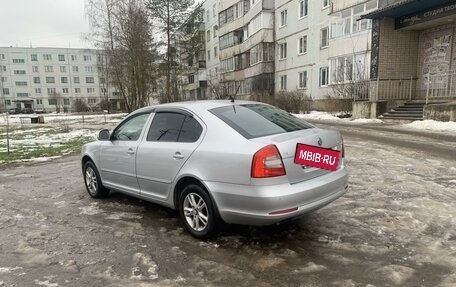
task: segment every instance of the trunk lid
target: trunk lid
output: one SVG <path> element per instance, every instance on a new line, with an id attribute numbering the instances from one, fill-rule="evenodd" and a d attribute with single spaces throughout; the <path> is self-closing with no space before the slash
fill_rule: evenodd
<path id="1" fill-rule="evenodd" d="M 331 171 L 308 166 L 303 166 L 294 163 L 294 159 L 297 145 L 298 143 L 310 145 L 323 148 L 329 148 L 341 151 L 342 147 L 342 139 L 340 134 L 338 131 L 326 130 L 314 128 L 291 132 L 252 139 L 251 141 L 259 143 L 276 145 L 282 157 L 288 179 L 291 184 L 300 182 L 330 173 Z M 321 138 L 321 145 L 317 144 Z M 341 159 L 340 158 L 339 165 L 340 166 Z"/>

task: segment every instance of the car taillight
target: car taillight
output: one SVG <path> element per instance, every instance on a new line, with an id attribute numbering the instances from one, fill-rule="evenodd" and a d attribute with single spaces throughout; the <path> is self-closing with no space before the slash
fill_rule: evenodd
<path id="1" fill-rule="evenodd" d="M 254 154 L 252 162 L 251 175 L 252 178 L 261 178 L 274 177 L 279 176 L 286 175 L 286 173 L 280 153 L 275 145 L 269 145 L 264 147 L 258 151 Z"/>

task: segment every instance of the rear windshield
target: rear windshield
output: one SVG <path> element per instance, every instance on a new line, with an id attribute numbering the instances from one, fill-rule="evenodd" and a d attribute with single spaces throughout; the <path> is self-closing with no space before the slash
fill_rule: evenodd
<path id="1" fill-rule="evenodd" d="M 278 134 L 311 128 L 314 127 L 308 123 L 293 116 L 282 110 L 272 106 L 260 104 L 245 104 L 243 105 L 234 105 L 211 109 L 210 112 L 219 118 L 230 126 L 235 130 L 248 139 Z"/>

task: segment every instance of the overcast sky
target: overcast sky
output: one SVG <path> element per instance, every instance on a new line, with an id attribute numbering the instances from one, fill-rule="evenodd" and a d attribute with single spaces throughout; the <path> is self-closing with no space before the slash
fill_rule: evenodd
<path id="1" fill-rule="evenodd" d="M 81 36 L 85 33 L 90 32 L 88 21 L 84 14 L 84 0 L 0 0 L 0 47 L 18 46 L 21 47 L 54 47 L 65 47 L 80 48 L 91 47 L 91 44 L 83 41 Z"/>

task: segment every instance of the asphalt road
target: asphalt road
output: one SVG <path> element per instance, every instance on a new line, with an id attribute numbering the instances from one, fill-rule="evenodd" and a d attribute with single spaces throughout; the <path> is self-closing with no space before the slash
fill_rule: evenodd
<path id="1" fill-rule="evenodd" d="M 446 136 L 424 136 L 382 129 L 318 123 L 323 127 L 340 128 L 344 136 L 348 164 L 350 171 L 350 190 L 346 195 L 325 208 L 295 221 L 276 226 L 257 228 L 242 226 L 226 226 L 218 238 L 207 241 L 196 240 L 183 231 L 174 211 L 116 193 L 104 200 L 92 200 L 83 187 L 78 155 L 43 164 L 0 170 L 0 286 L 280 286 L 456 286 L 456 143 Z"/>

